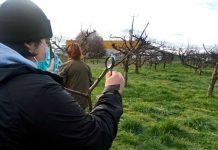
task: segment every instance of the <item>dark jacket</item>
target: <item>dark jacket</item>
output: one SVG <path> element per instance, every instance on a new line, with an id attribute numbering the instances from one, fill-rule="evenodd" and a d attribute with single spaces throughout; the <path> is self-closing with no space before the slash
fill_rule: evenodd
<path id="1" fill-rule="evenodd" d="M 121 97 L 115 88 L 106 90 L 99 98 L 93 110 L 89 113 L 85 113 L 74 99 L 63 88 L 61 84 L 62 79 L 56 75 L 36 69 L 32 66 L 21 61 L 15 61 L 11 64 L 12 59 L 8 60 L 0 55 L 0 149 L 3 150 L 21 150 L 26 149 L 30 150 L 37 149 L 55 149 L 94 150 L 104 150 L 109 149 L 117 132 L 117 125 L 122 112 L 122 108 Z M 0 43 L 0 54 L 2 48 Z M 4 61 L 1 60 L 9 61 L 9 63 Z"/>
<path id="2" fill-rule="evenodd" d="M 92 82 L 92 76 L 90 67 L 87 64 L 80 60 L 76 60 L 72 59 L 62 64 L 61 69 L 60 67 L 59 75 L 63 77 L 64 83 L 65 86 L 70 89 L 78 91 L 84 93 L 88 93 L 89 88 Z M 75 100 L 77 100 L 81 107 L 84 109 L 88 107 L 88 100 L 86 97 L 78 95 L 74 95 Z"/>

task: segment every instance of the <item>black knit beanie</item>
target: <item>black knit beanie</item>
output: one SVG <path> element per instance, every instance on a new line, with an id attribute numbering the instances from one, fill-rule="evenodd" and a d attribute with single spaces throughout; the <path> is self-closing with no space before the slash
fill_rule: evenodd
<path id="1" fill-rule="evenodd" d="M 43 11 L 35 4 L 32 1 L 28 0 L 8 0 L 1 4 L 0 7 L 0 42 L 5 43 L 18 43 L 35 41 L 39 40 L 43 38 L 51 38 L 52 36 L 52 31 L 50 23 Z"/>

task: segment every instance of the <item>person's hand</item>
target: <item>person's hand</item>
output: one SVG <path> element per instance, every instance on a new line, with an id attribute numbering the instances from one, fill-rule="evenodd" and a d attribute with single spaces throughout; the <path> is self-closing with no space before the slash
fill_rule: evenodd
<path id="1" fill-rule="evenodd" d="M 125 82 L 123 77 L 121 73 L 120 72 L 112 71 L 113 72 L 108 72 L 106 75 L 105 88 L 106 86 L 115 85 L 120 85 L 120 89 L 119 90 L 120 94 L 122 94 L 124 88 Z"/>

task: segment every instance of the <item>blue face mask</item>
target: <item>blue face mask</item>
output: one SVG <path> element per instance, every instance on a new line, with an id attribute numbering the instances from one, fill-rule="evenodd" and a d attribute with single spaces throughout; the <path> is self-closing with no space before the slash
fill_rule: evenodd
<path id="1" fill-rule="evenodd" d="M 38 61 L 37 64 L 37 68 L 41 70 L 45 71 L 49 68 L 50 64 L 51 57 L 50 56 L 50 49 L 51 48 L 47 47 L 45 49 L 45 57 L 44 61 Z"/>

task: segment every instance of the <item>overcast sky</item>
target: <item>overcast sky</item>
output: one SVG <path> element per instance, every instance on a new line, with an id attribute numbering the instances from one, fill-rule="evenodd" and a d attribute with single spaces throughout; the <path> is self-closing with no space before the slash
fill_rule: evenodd
<path id="1" fill-rule="evenodd" d="M 85 29 L 89 28 L 94 29 L 105 39 L 110 39 L 109 37 L 111 34 L 115 36 L 122 36 L 126 35 L 131 26 L 132 16 L 135 16 L 135 29 L 142 31 L 148 21 L 149 25 L 146 31 L 150 38 L 165 41 L 179 43 L 188 43 L 202 45 L 203 42 L 207 45 L 213 45 L 218 43 L 218 0 L 32 0 L 43 10 L 51 21 L 54 35 L 58 36 L 61 35 L 74 39 L 80 31 L 81 27 Z M 1 3 L 5 0 L 0 0 Z"/>

